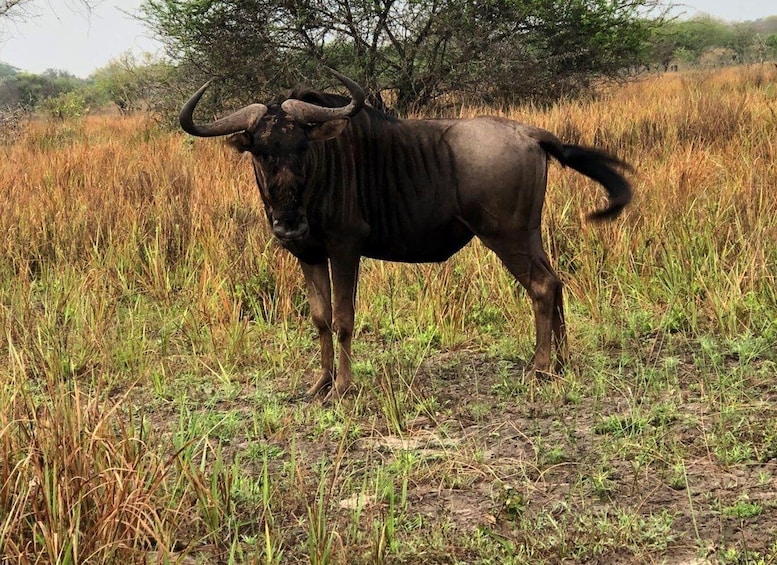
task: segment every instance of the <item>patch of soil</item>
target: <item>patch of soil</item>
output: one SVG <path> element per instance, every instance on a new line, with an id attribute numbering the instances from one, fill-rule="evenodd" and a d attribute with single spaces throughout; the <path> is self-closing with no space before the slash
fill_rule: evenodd
<path id="1" fill-rule="evenodd" d="M 335 467 L 337 477 L 357 477 L 376 466 L 397 470 L 405 454 L 411 454 L 415 464 L 404 487 L 404 516 L 417 518 L 417 531 L 406 534 L 416 541 L 443 531 L 449 546 L 423 554 L 429 563 L 467 562 L 479 556 L 465 540 L 481 532 L 499 544 L 508 543 L 543 562 L 636 563 L 661 561 L 692 564 L 714 561 L 719 552 L 741 556 L 760 554 L 775 556 L 777 535 L 777 460 L 725 465 L 713 454 L 707 441 L 709 408 L 688 385 L 675 399 L 678 414 L 661 422 L 641 423 L 603 431 L 601 421 L 614 415 L 629 423 L 635 401 L 625 395 L 598 396 L 586 391 L 569 399 L 562 376 L 555 383 L 526 380 L 521 362 L 464 351 L 433 356 L 423 364 L 407 388 L 407 398 L 419 401 L 434 399 L 435 412 L 409 415 L 402 434 L 393 433 L 381 416 L 380 390 L 372 381 L 341 401 L 346 412 L 355 404 L 354 396 L 367 397 L 370 410 L 354 417 L 360 433 L 354 440 L 312 434 L 306 407 L 301 410 L 305 423 L 286 422 L 282 431 L 268 437 L 266 443 L 285 455 L 271 462 L 273 477 L 287 472 L 290 444 L 297 450 L 297 466 L 308 468 L 295 479 L 297 492 L 287 493 L 275 515 L 276 527 L 283 531 L 289 557 L 306 545 L 307 532 L 303 525 L 321 492 L 315 462 L 329 460 Z M 369 531 L 388 514 L 388 502 L 377 493 L 339 492 L 340 481 L 333 481 L 325 495 L 332 497 L 330 520 L 348 529 L 358 509 L 362 526 Z M 369 562 L 369 547 L 340 548 L 338 555 L 354 562 Z M 260 465 L 245 464 L 245 473 L 260 477 Z M 691 367 L 680 372 L 692 383 L 697 381 Z"/>

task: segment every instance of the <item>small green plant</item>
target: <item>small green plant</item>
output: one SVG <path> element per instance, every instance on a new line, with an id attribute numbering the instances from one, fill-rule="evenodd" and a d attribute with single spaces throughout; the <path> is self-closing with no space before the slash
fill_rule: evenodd
<path id="1" fill-rule="evenodd" d="M 408 402 L 407 395 L 404 391 L 396 389 L 391 371 L 386 370 L 382 372 L 380 379 L 381 391 L 381 409 L 390 430 L 394 433 L 399 435 L 406 431 L 406 424 L 408 417 Z"/>
<path id="2" fill-rule="evenodd" d="M 759 516 L 763 511 L 763 506 L 755 502 L 750 501 L 747 497 L 742 497 L 736 501 L 731 505 L 722 508 L 722 515 L 729 518 L 736 518 L 742 520 Z"/>
<path id="3" fill-rule="evenodd" d="M 498 503 L 501 507 L 501 512 L 504 512 L 510 520 L 515 521 L 519 519 L 522 515 L 527 506 L 527 502 L 523 493 L 515 489 L 512 485 L 506 484 L 500 484 L 496 486 L 497 492 L 496 498 Z"/>
<path id="4" fill-rule="evenodd" d="M 398 519 L 393 490 L 388 493 L 386 504 L 380 515 L 380 517 L 373 522 L 373 536 L 371 542 L 371 563 L 382 564 L 387 562 L 387 557 L 395 550 L 397 525 Z"/>
<path id="5" fill-rule="evenodd" d="M 614 489 L 616 484 L 612 477 L 612 471 L 608 468 L 604 466 L 600 466 L 593 469 L 591 473 L 586 478 L 587 482 L 594 494 L 601 499 L 605 499 L 609 498 Z"/>
<path id="6" fill-rule="evenodd" d="M 645 426 L 646 422 L 643 417 L 610 415 L 604 418 L 597 423 L 594 428 L 595 433 L 600 434 L 608 434 L 617 437 L 626 437 L 641 433 Z"/>
<path id="7" fill-rule="evenodd" d="M 307 511 L 308 520 L 307 525 L 307 544 L 310 561 L 312 565 L 325 565 L 333 561 L 333 545 L 336 534 L 329 521 L 329 493 L 328 483 L 331 479 L 327 476 L 325 463 L 321 462 L 319 466 L 319 479 L 315 499 L 312 504 L 308 504 Z"/>
<path id="8" fill-rule="evenodd" d="M 537 454 L 538 464 L 542 467 L 548 467 L 562 463 L 568 460 L 568 456 L 563 445 L 555 444 L 550 446 L 544 445 L 542 447 Z"/>
<path id="9" fill-rule="evenodd" d="M 475 421 L 480 421 L 485 420 L 492 410 L 492 406 L 487 403 L 483 402 L 472 402 L 467 408 L 470 415 Z"/>
<path id="10" fill-rule="evenodd" d="M 751 444 L 743 438 L 739 437 L 730 430 L 725 430 L 718 433 L 711 434 L 711 441 L 714 453 L 719 460 L 724 464 L 733 464 L 746 462 L 752 460 L 754 456 L 753 448 Z"/>
<path id="11" fill-rule="evenodd" d="M 669 475 L 667 481 L 671 488 L 677 490 L 682 490 L 687 488 L 688 482 L 685 465 L 682 463 L 678 463 L 671 466 Z"/>

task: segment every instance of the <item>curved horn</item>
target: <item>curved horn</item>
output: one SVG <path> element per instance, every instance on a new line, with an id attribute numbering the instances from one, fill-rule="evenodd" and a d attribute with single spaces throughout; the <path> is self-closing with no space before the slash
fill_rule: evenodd
<path id="1" fill-rule="evenodd" d="M 281 107 L 297 121 L 305 123 L 319 123 L 337 119 L 348 118 L 357 114 L 364 107 L 365 95 L 361 87 L 352 80 L 332 68 L 326 68 L 347 87 L 352 98 L 348 105 L 338 108 L 332 108 L 324 107 L 294 99 L 290 99 L 283 102 Z"/>
<path id="2" fill-rule="evenodd" d="M 182 129 L 193 136 L 204 137 L 221 136 L 252 129 L 268 110 L 264 104 L 251 104 L 231 114 L 206 125 L 196 125 L 193 120 L 193 111 L 212 81 L 208 81 L 184 104 L 179 115 L 179 121 Z"/>

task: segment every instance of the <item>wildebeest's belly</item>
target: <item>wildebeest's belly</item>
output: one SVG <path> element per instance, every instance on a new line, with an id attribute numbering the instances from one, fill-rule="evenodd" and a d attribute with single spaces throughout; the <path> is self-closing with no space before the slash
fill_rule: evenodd
<path id="1" fill-rule="evenodd" d="M 362 253 L 365 257 L 389 261 L 413 263 L 441 262 L 446 260 L 461 249 L 472 239 L 474 234 L 462 223 L 455 221 L 443 226 L 435 226 L 430 229 L 417 228 L 407 230 L 403 233 L 387 234 L 378 234 L 372 233 L 365 246 Z"/>

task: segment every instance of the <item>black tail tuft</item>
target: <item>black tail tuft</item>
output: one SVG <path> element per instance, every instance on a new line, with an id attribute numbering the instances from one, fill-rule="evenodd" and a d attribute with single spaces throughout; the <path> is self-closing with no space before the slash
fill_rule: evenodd
<path id="1" fill-rule="evenodd" d="M 618 169 L 622 169 L 630 172 L 634 170 L 629 164 L 614 156 L 597 149 L 573 145 L 563 145 L 560 152 L 558 147 L 545 147 L 546 151 L 559 160 L 562 165 L 567 166 L 600 183 L 607 192 L 609 203 L 608 207 L 591 213 L 586 217 L 590 220 L 597 222 L 613 219 L 619 215 L 632 199 L 632 190 L 629 182 Z"/>

